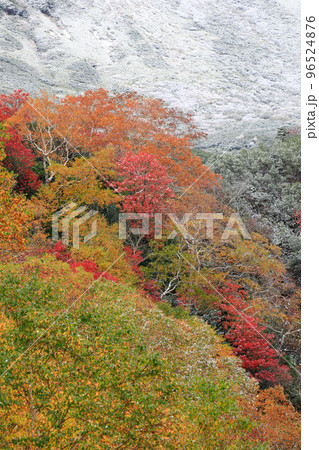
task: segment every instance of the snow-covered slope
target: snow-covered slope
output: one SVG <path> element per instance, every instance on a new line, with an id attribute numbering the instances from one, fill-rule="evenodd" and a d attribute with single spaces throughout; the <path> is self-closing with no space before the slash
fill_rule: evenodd
<path id="1" fill-rule="evenodd" d="M 228 142 L 240 134 L 245 142 L 255 136 L 274 133 L 277 126 L 289 123 L 297 124 L 299 119 L 299 24 L 297 0 L 71 0 L 0 0 L 0 88 L 4 93 L 20 87 L 32 93 L 45 89 L 59 94 L 77 92 L 98 87 L 120 90 L 135 90 L 144 94 L 162 98 L 171 105 L 193 113 L 197 122 L 209 135 L 211 144 L 222 143 L 224 138 Z M 236 146 L 241 139 L 237 139 L 231 145 Z"/>

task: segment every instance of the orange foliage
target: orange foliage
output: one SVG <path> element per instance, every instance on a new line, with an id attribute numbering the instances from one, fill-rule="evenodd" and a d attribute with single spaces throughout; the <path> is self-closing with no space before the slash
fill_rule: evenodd
<path id="1" fill-rule="evenodd" d="M 277 386 L 260 392 L 257 398 L 256 404 L 258 411 L 258 419 L 261 424 L 261 432 L 264 440 L 270 442 L 271 442 L 273 449 L 286 449 L 288 450 L 300 448 L 300 415 L 293 407 L 284 393 L 282 386 Z"/>
<path id="2" fill-rule="evenodd" d="M 185 117 L 178 111 L 166 108 L 162 101 L 145 98 L 135 93 L 116 94 L 100 89 L 96 91 L 89 91 L 79 96 L 67 96 L 62 99 L 51 97 L 44 93 L 39 97 L 34 99 L 30 98 L 16 114 L 12 117 L 11 121 L 33 149 L 43 157 L 45 168 L 51 167 L 51 160 L 55 160 L 65 164 L 74 156 L 81 154 L 86 157 L 97 150 L 110 146 L 114 147 L 117 155 L 121 156 L 128 151 L 135 152 L 143 151 L 152 154 L 166 167 L 168 175 L 174 178 L 178 186 L 187 187 L 199 177 L 201 177 L 195 188 L 210 189 L 217 185 L 217 176 L 205 169 L 199 157 L 192 155 L 191 148 L 193 140 L 201 135 L 196 129 L 189 117 Z M 48 174 L 48 182 L 52 174 Z"/>

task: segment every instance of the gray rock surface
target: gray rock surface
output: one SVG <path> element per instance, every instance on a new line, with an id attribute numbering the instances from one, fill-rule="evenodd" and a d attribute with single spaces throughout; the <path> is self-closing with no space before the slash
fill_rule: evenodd
<path id="1" fill-rule="evenodd" d="M 193 113 L 197 123 L 209 136 L 208 144 L 203 145 L 235 148 L 252 142 L 255 137 L 272 136 L 278 127 L 286 124 L 298 125 L 300 119 L 299 14 L 296 0 L 56 0 L 0 0 L 0 88 L 3 93 L 20 88 L 35 94 L 43 89 L 60 94 L 73 93 L 101 87 L 111 90 L 134 90 L 144 94 L 164 99 L 171 106 Z"/>

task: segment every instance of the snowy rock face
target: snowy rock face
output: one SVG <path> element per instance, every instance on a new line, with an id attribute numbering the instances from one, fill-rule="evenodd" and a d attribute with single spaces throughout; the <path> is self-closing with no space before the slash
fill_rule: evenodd
<path id="1" fill-rule="evenodd" d="M 300 86 L 299 39 L 299 16 L 297 8 L 289 7 L 289 0 L 52 0 L 0 0 L 0 90 L 6 92 L 21 88 L 34 94 L 42 89 L 59 94 L 74 93 L 101 87 L 111 90 L 134 90 L 143 94 L 164 99 L 171 106 L 193 113 L 196 122 L 209 136 L 209 146 L 235 147 L 251 142 L 253 138 L 274 135 L 277 127 L 288 124 L 297 125 L 299 121 L 299 90 Z"/>

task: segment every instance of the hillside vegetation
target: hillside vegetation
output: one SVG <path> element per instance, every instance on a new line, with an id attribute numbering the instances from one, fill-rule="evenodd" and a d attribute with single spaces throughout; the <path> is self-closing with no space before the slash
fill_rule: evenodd
<path id="1" fill-rule="evenodd" d="M 1 142 L 0 305 L 0 444 L 0 448 L 133 448 L 300 449 L 299 382 L 300 357 L 299 344 L 300 312 L 299 290 L 281 258 L 281 249 L 256 230 L 247 235 L 240 219 L 227 203 L 220 175 L 212 173 L 192 151 L 193 144 L 200 134 L 189 117 L 166 107 L 162 101 L 144 98 L 134 93 L 115 94 L 99 89 L 79 96 L 51 97 L 44 92 L 35 99 L 20 91 L 0 97 Z M 76 206 L 84 214 L 93 209 L 96 215 L 66 229 L 64 217 L 56 224 L 53 216 L 62 209 L 66 215 Z M 139 219 L 129 218 L 123 230 L 122 213 L 142 213 Z M 146 214 L 151 224 L 145 233 L 137 233 Z M 208 228 L 205 214 L 214 214 L 214 229 Z M 96 222 L 96 235 L 92 234 L 92 217 Z M 155 222 L 161 214 L 162 228 Z"/>
<path id="2" fill-rule="evenodd" d="M 288 130 L 284 128 L 278 131 L 277 141 L 270 147 L 262 145 L 252 149 L 244 149 L 238 152 L 231 152 L 215 153 L 205 158 L 205 163 L 209 165 L 214 172 L 223 175 L 223 191 L 231 207 L 235 209 L 245 220 L 249 225 L 250 229 L 261 233 L 281 248 L 283 258 L 287 267 L 295 278 L 300 282 L 300 228 L 296 219 L 300 213 L 301 183 L 301 175 L 300 130 Z"/>

